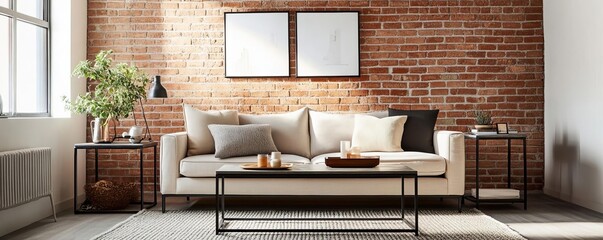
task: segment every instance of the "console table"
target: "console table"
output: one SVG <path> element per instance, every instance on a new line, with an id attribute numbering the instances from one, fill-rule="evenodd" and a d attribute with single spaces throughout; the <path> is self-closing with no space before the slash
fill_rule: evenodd
<path id="1" fill-rule="evenodd" d="M 480 202 L 487 203 L 513 203 L 518 202 L 524 204 L 524 209 L 527 210 L 527 174 L 526 141 L 526 134 L 514 133 L 516 134 L 504 134 L 482 135 L 477 135 L 468 133 L 464 135 L 465 139 L 475 139 L 476 163 L 476 169 L 475 174 L 476 180 L 476 193 L 474 198 L 470 193 L 463 198 L 476 203 L 476 209 L 477 207 L 479 210 Z M 522 140 L 523 144 L 523 194 L 520 194 L 520 198 L 506 199 L 479 199 L 479 166 L 480 140 L 507 140 L 507 162 L 508 160 L 507 171 L 508 179 L 507 184 L 507 188 L 511 188 L 511 141 L 514 139 Z"/>
<path id="2" fill-rule="evenodd" d="M 157 204 L 157 142 L 143 142 L 139 143 L 119 142 L 115 142 L 111 143 L 79 143 L 74 145 L 74 203 L 74 214 L 83 213 L 135 213 L 145 208 L 149 209 Z M 77 196 L 77 153 L 79 149 L 94 149 L 95 153 L 95 182 L 98 182 L 98 149 L 126 149 L 139 150 L 140 161 L 139 165 L 140 169 L 139 177 L 140 185 L 140 210 L 87 210 L 85 211 L 78 209 Z M 144 202 L 144 175 L 143 162 L 144 156 L 143 149 L 153 147 L 153 184 L 154 188 L 153 192 L 154 196 L 153 202 Z"/>
<path id="3" fill-rule="evenodd" d="M 215 193 L 216 199 L 216 234 L 223 232 L 414 232 L 417 237 L 419 232 L 418 213 L 418 178 L 417 171 L 406 166 L 398 165 L 382 165 L 372 168 L 330 168 L 323 164 L 298 164 L 287 170 L 246 170 L 236 165 L 224 165 L 216 171 L 215 181 L 216 181 Z M 401 180 L 401 217 L 363 218 L 254 218 L 226 217 L 225 202 L 225 178 L 276 178 L 275 181 L 279 178 L 397 178 Z M 414 228 L 392 229 L 388 228 L 384 229 L 240 229 L 224 228 L 226 221 L 335 221 L 354 220 L 377 221 L 404 221 L 404 178 L 414 178 Z"/>

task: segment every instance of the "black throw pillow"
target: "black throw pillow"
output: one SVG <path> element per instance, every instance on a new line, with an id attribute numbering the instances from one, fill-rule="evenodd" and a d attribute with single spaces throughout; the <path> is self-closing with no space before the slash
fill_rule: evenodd
<path id="1" fill-rule="evenodd" d="M 388 113 L 389 116 L 397 116 L 404 115 L 408 116 L 407 120 L 404 126 L 404 132 L 402 137 L 401 146 L 404 151 L 415 151 L 431 153 L 435 153 L 434 149 L 433 138 L 434 128 L 436 123 L 439 110 L 401 110 L 389 108 Z"/>

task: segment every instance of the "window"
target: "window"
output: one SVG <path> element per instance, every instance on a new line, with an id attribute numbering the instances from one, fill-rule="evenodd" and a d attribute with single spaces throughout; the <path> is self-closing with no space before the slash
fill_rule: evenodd
<path id="1" fill-rule="evenodd" d="M 3 112 L 10 116 L 49 116 L 49 43 L 48 0 L 0 0 L 0 95 L 3 105 Z"/>

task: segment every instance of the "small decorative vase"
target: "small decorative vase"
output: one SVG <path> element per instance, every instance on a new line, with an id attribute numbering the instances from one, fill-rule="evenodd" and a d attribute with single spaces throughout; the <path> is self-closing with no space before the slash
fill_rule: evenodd
<path id="1" fill-rule="evenodd" d="M 107 119 L 103 118 L 96 118 L 90 122 L 91 134 L 93 143 L 110 143 L 114 141 L 115 137 L 110 135 L 110 123 L 112 120 L 111 118 Z"/>
<path id="2" fill-rule="evenodd" d="M 487 129 L 494 128 L 494 126 L 492 125 L 474 125 L 475 129 Z"/>

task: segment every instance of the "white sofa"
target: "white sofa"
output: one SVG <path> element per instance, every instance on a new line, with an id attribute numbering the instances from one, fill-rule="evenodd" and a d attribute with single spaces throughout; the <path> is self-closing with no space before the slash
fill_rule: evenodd
<path id="1" fill-rule="evenodd" d="M 322 164 L 326 156 L 338 156 L 340 140 L 351 140 L 354 123 L 354 115 L 317 112 L 305 109 L 289 113 L 266 115 L 238 114 L 239 124 L 254 123 L 271 123 L 273 137 L 277 147 L 282 153 L 283 162 L 311 164 Z M 435 154 L 419 152 L 370 152 L 362 154 L 381 156 L 381 164 L 397 164 L 406 165 L 418 171 L 419 177 L 419 196 L 458 197 L 459 207 L 465 186 L 465 157 L 464 138 L 462 132 L 436 130 L 433 134 Z M 180 196 L 206 196 L 215 194 L 215 171 L 223 165 L 257 161 L 255 156 L 234 157 L 225 159 L 214 158 L 214 154 L 206 154 L 187 156 L 189 140 L 186 132 L 180 132 L 161 136 L 160 167 L 160 175 L 162 199 L 164 204 L 167 197 Z M 279 179 L 260 179 L 226 179 L 228 187 L 225 191 L 229 195 L 374 195 L 400 195 L 399 179 Z M 292 127 L 291 123 L 297 123 L 300 129 L 295 129 L 300 135 L 285 141 L 282 137 L 289 137 L 283 128 Z M 405 195 L 414 193 L 412 179 L 406 179 Z M 380 117 L 387 116 L 386 112 L 368 113 Z M 186 122 L 188 126 L 193 123 Z M 165 209 L 165 203 L 161 208 Z"/>

